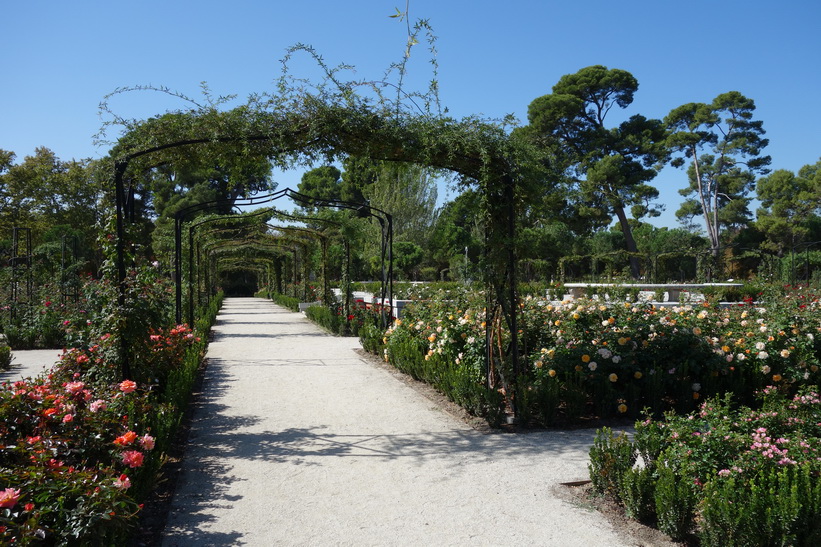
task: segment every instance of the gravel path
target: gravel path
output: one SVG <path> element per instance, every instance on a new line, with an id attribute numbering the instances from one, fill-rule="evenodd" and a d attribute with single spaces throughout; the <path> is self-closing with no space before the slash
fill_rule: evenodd
<path id="1" fill-rule="evenodd" d="M 12 361 L 9 370 L 0 370 L 0 382 L 9 381 L 15 381 L 25 378 L 32 378 L 49 369 L 58 362 L 63 350 L 53 349 L 46 349 L 44 350 L 24 350 L 12 351 Z"/>
<path id="2" fill-rule="evenodd" d="M 614 546 L 629 545 L 600 514 L 561 500 L 555 493 L 557 483 L 586 479 L 587 452 L 595 434 L 593 430 L 536 432 L 527 434 L 481 433 L 471 428 L 373 362 L 357 354 L 358 339 L 329 336 L 303 317 L 262 299 L 227 298 L 215 326 L 202 393 L 197 401 L 188 445 L 163 540 L 164 546 L 249 545 L 502 545 Z"/>

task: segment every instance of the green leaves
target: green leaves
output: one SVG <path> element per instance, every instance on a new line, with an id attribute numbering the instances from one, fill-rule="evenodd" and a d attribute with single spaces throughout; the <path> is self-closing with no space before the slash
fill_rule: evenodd
<path id="1" fill-rule="evenodd" d="M 762 206 L 757 212 L 756 227 L 764 233 L 768 239 L 767 246 L 782 253 L 798 244 L 816 239 L 821 236 L 819 212 L 821 212 L 821 160 L 815 164 L 803 166 L 797 175 L 787 170 L 778 170 L 767 176 L 759 179 L 756 184 L 756 191 Z"/>
<path id="2" fill-rule="evenodd" d="M 689 164 L 688 174 L 689 186 L 680 193 L 690 198 L 676 214 L 680 217 L 703 215 L 713 252 L 718 253 L 722 226 L 743 225 L 749 220 L 748 195 L 752 189 L 755 174 L 766 174 L 771 157 L 760 155 L 767 143 L 761 121 L 753 121 L 754 102 L 737 91 L 731 91 L 717 96 L 711 104 L 689 103 L 673 109 L 664 120 L 670 132 L 667 143 L 674 157 L 672 165 L 678 168 Z"/>

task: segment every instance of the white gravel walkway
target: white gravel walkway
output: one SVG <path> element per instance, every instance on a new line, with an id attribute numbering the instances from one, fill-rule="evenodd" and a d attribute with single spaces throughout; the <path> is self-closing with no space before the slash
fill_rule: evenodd
<path id="1" fill-rule="evenodd" d="M 0 370 L 0 382 L 9 381 L 15 381 L 25 378 L 33 378 L 48 370 L 58 362 L 64 350 L 52 349 L 40 350 L 24 350 L 12 351 L 12 361 L 9 369 L 5 370 Z"/>
<path id="2" fill-rule="evenodd" d="M 293 545 L 496 545 L 614 546 L 629 545 L 598 513 L 563 502 L 553 492 L 558 483 L 587 478 L 587 452 L 594 436 L 594 430 L 556 431 L 521 434 L 484 434 L 473 430 L 385 370 L 354 352 L 359 340 L 328 335 L 303 317 L 263 299 L 228 298 L 214 327 L 215 337 L 210 345 L 202 397 L 197 402 L 190 439 L 163 540 L 164 546 Z"/>

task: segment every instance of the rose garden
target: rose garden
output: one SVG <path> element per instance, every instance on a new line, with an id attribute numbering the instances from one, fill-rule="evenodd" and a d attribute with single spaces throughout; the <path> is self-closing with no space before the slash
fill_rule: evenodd
<path id="1" fill-rule="evenodd" d="M 593 495 L 611 497 L 631 516 L 678 540 L 707 545 L 814 545 L 821 541 L 821 371 L 821 312 L 815 251 L 810 250 L 815 218 L 794 219 L 804 243 L 785 248 L 762 227 L 754 230 L 713 210 L 707 238 L 640 225 L 652 163 L 686 161 L 700 140 L 749 159 L 746 173 L 719 161 L 703 168 L 721 185 L 765 175 L 760 123 L 751 121 L 752 101 L 728 92 L 702 108 L 719 117 L 745 113 L 733 122 L 745 133 L 717 144 L 682 106 L 667 121 L 636 119 L 620 129 L 654 142 L 616 142 L 614 134 L 584 120 L 585 104 L 574 116 L 555 95 L 573 95 L 573 74 L 562 79 L 554 95 L 535 100 L 529 125 L 514 129 L 476 119 L 456 120 L 377 96 L 359 95 L 328 72 L 328 82 L 311 93 L 285 79 L 276 94 L 255 96 L 243 107 L 223 111 L 218 103 L 143 120 L 124 120 L 108 157 L 92 164 L 58 169 L 66 196 L 76 195 L 73 176 L 98 189 L 53 215 L 36 195 L 16 201 L 16 214 L 4 216 L 0 286 L 0 364 L 8 368 L 16 352 L 39 347 L 64 349 L 58 364 L 40 377 L 4 382 L 0 391 L 0 539 L 19 545 L 123 545 L 135 530 L 142 508 L 160 477 L 203 364 L 208 336 L 224 296 L 259 296 L 304 313 L 332 335 L 358 336 L 364 349 L 417 380 L 430 384 L 468 412 L 501 429 L 600 427 L 589 455 Z M 410 212 L 432 209 L 424 188 L 432 176 L 448 176 L 461 193 L 417 245 Z M 582 76 L 596 75 L 622 108 L 635 91 L 624 72 L 589 66 Z M 316 164 L 298 190 L 277 192 L 266 172 L 273 165 L 290 169 Z M 603 199 L 620 226 L 608 231 L 600 223 L 572 224 Z M 0 191 L 25 188 L 25 168 L 13 165 L 11 155 L 0 170 Z M 570 281 L 608 286 L 586 296 L 567 298 Z M 563 147 L 561 121 L 574 126 L 585 142 Z M 675 299 L 663 295 L 675 283 L 700 285 Z M 612 426 L 634 426 L 631 437 L 612 434 Z M 568 173 L 586 169 L 587 177 L 576 185 Z M 567 148 L 584 149 L 583 158 L 562 156 Z M 279 198 L 291 198 L 294 209 L 285 210 Z M 725 287 L 708 283 L 730 278 L 736 281 Z M 803 177 L 818 181 L 811 168 Z"/>

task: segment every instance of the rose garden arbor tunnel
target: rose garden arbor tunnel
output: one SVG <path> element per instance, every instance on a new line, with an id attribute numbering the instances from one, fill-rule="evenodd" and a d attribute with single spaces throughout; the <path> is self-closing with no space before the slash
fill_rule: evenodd
<path id="1" fill-rule="evenodd" d="M 225 270 L 220 272 L 219 285 L 221 286 L 225 296 L 230 297 L 250 297 L 254 295 L 260 283 L 256 270 L 240 268 L 235 269 Z"/>
<path id="2" fill-rule="evenodd" d="M 331 238 L 342 240 L 344 250 L 343 285 L 350 283 L 348 275 L 350 248 L 343 224 L 338 221 L 312 216 L 286 213 L 269 206 L 245 213 L 233 215 L 217 215 L 198 217 L 186 222 L 186 217 L 214 208 L 219 202 L 206 202 L 181 209 L 175 216 L 175 275 L 177 322 L 183 322 L 183 293 L 187 291 L 187 320 L 193 323 L 195 304 L 203 304 L 203 293 L 206 299 L 216 290 L 213 254 L 244 250 L 246 262 L 261 252 L 269 254 L 275 250 L 272 258 L 263 267 L 249 268 L 246 263 L 241 267 L 219 268 L 218 277 L 231 278 L 236 285 L 231 288 L 242 294 L 255 293 L 254 277 L 282 293 L 283 272 L 289 276 L 290 282 L 301 287 L 304 299 L 308 299 L 307 284 L 309 277 L 309 252 L 318 245 L 320 254 L 319 298 L 326 306 L 332 303 L 328 270 L 328 245 Z M 245 206 L 263 205 L 287 197 L 299 204 L 319 208 L 332 208 L 355 211 L 357 218 L 376 218 L 381 226 L 382 301 L 392 302 L 392 216 L 368 204 L 313 198 L 286 188 L 276 192 L 239 201 L 234 205 Z M 318 229 L 267 223 L 272 217 L 282 221 L 292 221 L 319 226 Z M 343 306 L 347 316 L 350 309 L 349 286 L 343 286 Z M 388 317 L 383 315 L 383 327 L 387 327 Z M 187 258 L 182 250 L 187 239 Z M 187 284 L 184 280 L 183 269 L 187 269 Z M 240 272 L 240 283 L 236 282 L 236 272 Z"/>
<path id="3" fill-rule="evenodd" d="M 240 153 L 264 155 L 281 166 L 293 166 L 299 158 L 331 158 L 350 155 L 381 161 L 414 163 L 452 172 L 471 184 L 477 184 L 481 194 L 485 235 L 485 296 L 487 300 L 485 375 L 489 388 L 515 389 L 517 376 L 527 368 L 520 358 L 518 340 L 516 277 L 516 210 L 528 192 L 508 136 L 499 128 L 471 119 L 459 121 L 398 113 L 377 112 L 364 105 L 324 102 L 322 98 L 304 97 L 303 102 L 290 103 L 277 112 L 248 110 L 239 123 L 218 129 L 209 125 L 214 119 L 207 113 L 193 116 L 188 123 L 177 126 L 163 125 L 164 120 L 150 119 L 139 125 L 112 150 L 116 216 L 116 275 L 120 288 L 119 305 L 125 305 L 127 232 L 132 182 L 152 166 L 196 159 L 199 147 L 203 147 L 203 155 Z M 383 297 L 392 296 L 391 216 L 366 204 L 348 204 L 344 207 L 378 219 L 383 231 Z M 176 217 L 175 265 L 176 303 L 178 318 L 182 319 L 183 256 L 182 229 L 188 218 Z M 490 342 L 500 321 L 505 324 L 509 337 L 502 354 L 490 347 Z M 187 249 L 188 287 L 194 286 L 195 241 L 189 228 Z M 123 377 L 131 377 L 128 341 L 124 338 L 120 349 Z M 329 201 L 311 198 L 306 203 L 316 206 L 338 206 Z M 193 319 L 193 298 L 189 298 L 188 319 Z M 252 199 L 235 205 L 254 204 Z M 504 366 L 506 374 L 498 373 Z"/>

